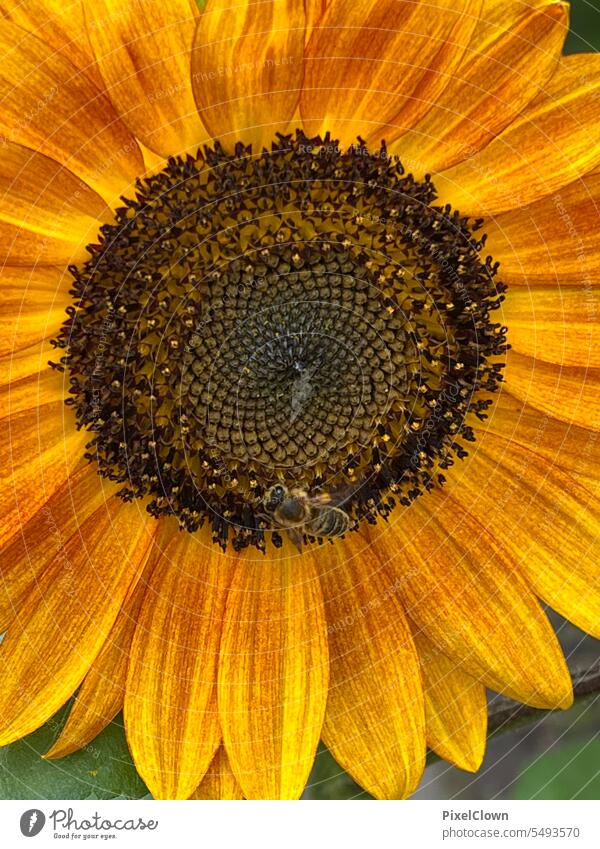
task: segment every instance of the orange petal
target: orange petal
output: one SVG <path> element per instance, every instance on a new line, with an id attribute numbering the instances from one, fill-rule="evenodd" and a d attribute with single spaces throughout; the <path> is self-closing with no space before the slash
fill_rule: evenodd
<path id="1" fill-rule="evenodd" d="M 197 105 L 203 122 L 211 135 L 231 147 L 239 140 L 252 145 L 255 153 L 265 146 L 269 149 L 276 132 L 284 132 L 294 114 L 302 84 L 305 29 L 304 5 L 298 0 L 242 0 L 232 7 L 228 0 L 209 0 L 198 24 L 192 58 L 192 81 Z"/>
<path id="2" fill-rule="evenodd" d="M 60 758 L 84 747 L 98 735 L 112 720 L 123 707 L 126 687 L 127 670 L 132 639 L 137 625 L 138 615 L 147 587 L 147 579 L 140 573 L 134 578 L 104 645 L 88 671 L 70 711 L 67 721 L 58 739 L 44 757 L 51 758 Z M 154 533 L 158 527 L 155 522 L 156 527 L 149 527 L 150 533 Z"/>
<path id="3" fill-rule="evenodd" d="M 312 33 L 313 29 L 319 26 L 321 20 L 326 10 L 328 4 L 328 0 L 304 0 L 305 13 L 306 19 L 306 26 L 305 41 L 308 42 Z"/>
<path id="4" fill-rule="evenodd" d="M 515 121 L 482 150 L 468 159 L 436 176 L 435 181 L 441 203 L 449 202 L 464 214 L 479 216 L 496 215 L 507 210 L 517 209 L 555 192 L 594 169 L 600 161 L 600 147 L 596 142 L 600 128 L 600 56 L 596 54 L 563 56 L 555 73 L 540 96 L 533 101 Z"/>
<path id="5" fill-rule="evenodd" d="M 89 78 L 81 72 L 64 56 L 17 25 L 4 20 L 0 24 L 0 49 L 3 59 L 0 69 L 0 98 L 2 105 L 0 116 L 0 130 L 5 140 L 31 147 L 63 164 L 99 193 L 112 206 L 120 195 L 131 190 L 134 179 L 144 171 L 143 159 L 135 140 L 119 118 L 107 97 L 98 91 Z"/>
<path id="6" fill-rule="evenodd" d="M 6 628 L 43 573 L 66 543 L 93 512 L 99 509 L 105 500 L 110 498 L 115 489 L 114 485 L 101 481 L 97 474 L 94 466 L 86 465 L 71 475 L 28 522 L 15 527 L 14 534 L 2 548 L 0 554 L 0 634 Z"/>
<path id="7" fill-rule="evenodd" d="M 0 387 L 0 419 L 6 419 L 23 412 L 57 402 L 63 402 L 70 388 L 66 375 L 48 367 L 45 371 L 30 375 L 18 381 L 10 382 Z"/>
<path id="8" fill-rule="evenodd" d="M 600 553 L 600 502 L 564 471 L 535 453 L 535 445 L 529 450 L 507 439 L 497 437 L 490 432 L 486 434 L 481 447 L 467 460 L 468 466 L 460 476 L 453 494 L 489 529 L 491 535 L 501 535 L 503 544 L 538 595 L 560 613 L 585 630 L 600 638 L 600 573 L 597 566 Z"/>
<path id="9" fill-rule="evenodd" d="M 572 285 L 589 291 L 598 279 L 600 266 L 600 245 L 595 233 L 600 213 L 600 172 L 589 174 L 561 188 L 557 193 L 545 197 L 520 209 L 515 209 L 485 222 L 485 231 L 487 235 L 486 249 L 500 264 L 500 278 L 514 286 L 556 282 L 556 286 Z"/>
<path id="10" fill-rule="evenodd" d="M 451 659 L 439 651 L 434 644 L 421 632 L 417 630 L 414 635 L 414 640 L 420 660 L 423 682 L 428 746 L 441 757 L 461 768 L 473 772 L 479 769 L 485 752 L 487 723 L 487 707 L 485 686 L 467 674 Z"/>
<path id="11" fill-rule="evenodd" d="M 484 0 L 481 17 L 459 65 L 450 76 L 448 83 L 426 115 L 407 133 L 401 136 L 390 148 L 390 152 L 398 153 L 406 169 L 420 175 L 443 170 L 471 156 L 482 148 L 505 128 L 543 88 L 556 69 L 568 28 L 568 4 L 547 0 L 526 4 L 521 0 Z"/>
<path id="12" fill-rule="evenodd" d="M 2 271 L 0 281 L 0 357 L 10 355 L 12 351 L 25 348 L 44 339 L 55 337 L 66 318 L 65 308 L 70 302 L 70 297 L 67 293 L 73 278 L 63 267 L 43 267 L 33 268 L 5 267 Z"/>
<path id="13" fill-rule="evenodd" d="M 80 0 L 29 0 L 25 3 L 12 0 L 0 0 L 0 14 L 42 40 L 54 50 L 65 56 L 78 68 L 86 73 L 97 84 L 102 82 L 94 63 L 94 58 L 85 25 L 83 10 Z"/>
<path id="14" fill-rule="evenodd" d="M 195 149 L 206 137 L 206 132 L 198 115 L 192 90 L 191 71 L 191 52 L 197 18 L 199 14 L 197 3 L 186 0 L 125 0 L 87 0 L 84 4 L 89 37 L 108 93 L 122 120 L 147 147 L 164 157 L 182 153 L 188 149 Z"/>
<path id="15" fill-rule="evenodd" d="M 225 749 L 222 745 L 218 750 L 203 780 L 190 798 L 202 800 L 243 800 L 243 794 L 231 768 Z"/>
<path id="16" fill-rule="evenodd" d="M 461 59 L 478 19 L 481 0 L 464 0 L 459 9 L 451 0 L 433 0 L 425 5 L 411 0 L 359 0 L 349 3 L 344 0 L 331 0 L 318 28 L 314 30 L 306 49 L 306 71 L 300 105 L 303 122 L 311 134 L 330 132 L 347 146 L 359 135 L 378 144 L 383 137 L 389 139 L 412 127 L 427 111 L 444 89 Z"/>
<path id="17" fill-rule="evenodd" d="M 219 671 L 219 713 L 227 752 L 237 779 L 246 797 L 253 799 L 294 799 L 301 795 L 313 763 L 322 725 L 327 695 L 327 641 L 322 598 L 318 578 L 308 556 L 282 556 L 272 561 L 241 560 L 237 565 L 228 600 L 222 641 Z"/>
<path id="18" fill-rule="evenodd" d="M 109 211 L 99 195 L 79 180 L 73 173 L 50 158 L 6 139 L 0 147 L 0 250 L 8 265 L 65 264 L 86 258 L 85 245 L 96 240 L 100 224 L 108 218 Z"/>
<path id="19" fill-rule="evenodd" d="M 46 502 L 62 485 L 82 458 L 89 434 L 75 430 L 74 418 L 61 400 L 34 410 L 27 410 L 0 421 L 0 464 L 3 472 L 0 487 L 0 511 L 3 520 L 0 532 L 0 546 L 4 543 L 44 506 Z"/>
<path id="20" fill-rule="evenodd" d="M 230 562 L 219 553 L 205 547 L 210 544 L 203 537 L 178 532 L 176 522 L 163 520 L 153 556 L 153 571 L 141 608 L 131 648 L 124 711 L 127 738 L 138 770 L 155 798 L 188 798 L 200 783 L 221 741 L 216 704 L 217 663 L 225 597 L 230 577 Z"/>
<path id="21" fill-rule="evenodd" d="M 559 645 L 551 626 L 523 578 L 517 565 L 491 534 L 456 500 L 443 491 L 437 490 L 428 493 L 397 514 L 391 529 L 367 529 L 373 545 L 381 548 L 395 570 L 408 615 L 439 649 L 453 659 L 459 668 L 491 688 L 538 707 L 568 707 L 572 701 L 570 677 Z"/>
<path id="22" fill-rule="evenodd" d="M 600 370 L 593 368 L 576 367 L 550 363 L 521 354 L 511 349 L 507 356 L 507 363 L 505 374 L 508 391 L 518 399 L 557 419 L 593 430 L 600 430 Z"/>
<path id="23" fill-rule="evenodd" d="M 600 287 L 584 287 L 549 285 L 540 284 L 530 287 L 522 286 L 511 288 L 502 307 L 502 322 L 508 326 L 511 348 L 522 354 L 564 366 L 600 368 Z"/>
<path id="24" fill-rule="evenodd" d="M 423 693 L 418 659 L 408 623 L 392 576 L 374 560 L 373 553 L 358 536 L 336 544 L 337 558 L 333 554 L 320 557 L 322 583 L 328 627 L 330 654 L 330 686 L 322 738 L 341 766 L 367 791 L 378 798 L 401 799 L 414 791 L 421 778 L 425 763 L 425 731 Z"/>
<path id="25" fill-rule="evenodd" d="M 94 514 L 65 545 L 42 575 L 38 584 L 27 599 L 0 647 L 3 686 L 0 695 L 0 745 L 5 745 L 35 730 L 57 711 L 78 686 L 107 638 L 131 582 L 144 560 L 150 539 L 145 526 L 152 521 L 149 517 L 144 521 L 134 506 L 115 498 Z"/>
<path id="26" fill-rule="evenodd" d="M 56 358 L 56 352 L 51 346 L 48 339 L 37 342 L 22 349 L 17 349 L 13 352 L 0 357 L 0 386 L 6 386 L 26 378 L 31 378 L 43 372 L 49 370 L 48 361 Z"/>
<path id="27" fill-rule="evenodd" d="M 496 400 L 487 420 L 480 428 L 486 432 L 490 432 L 530 450 L 543 457 L 553 465 L 558 466 L 579 480 L 593 480 L 600 483 L 600 441 L 597 432 L 562 421 L 546 415 L 541 415 L 535 408 L 513 397 L 504 389 Z"/>

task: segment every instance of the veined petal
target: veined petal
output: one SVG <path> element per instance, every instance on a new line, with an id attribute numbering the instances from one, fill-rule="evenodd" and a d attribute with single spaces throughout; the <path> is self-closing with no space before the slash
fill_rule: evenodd
<path id="1" fill-rule="evenodd" d="M 593 368 L 577 367 L 551 363 L 530 357 L 509 349 L 505 373 L 508 391 L 518 399 L 557 419 L 593 430 L 600 430 L 600 370 Z"/>
<path id="2" fill-rule="evenodd" d="M 5 745 L 33 731 L 53 715 L 78 686 L 108 636 L 131 582 L 148 552 L 149 537 L 146 527 L 152 520 L 148 517 L 144 520 L 139 510 L 115 498 L 99 510 L 70 538 L 45 571 L 23 605 L 0 647 L 0 667 L 2 671 L 3 685 L 0 695 L 0 745 Z"/>
<path id="3" fill-rule="evenodd" d="M 52 48 L 66 57 L 78 68 L 84 72 L 98 85 L 102 86 L 101 78 L 95 66 L 93 54 L 86 29 L 81 0 L 29 0 L 25 3 L 12 0 L 0 0 L 0 14 L 42 40 Z"/>
<path id="4" fill-rule="evenodd" d="M 562 57 L 557 70 L 540 95 L 499 135 L 477 154 L 436 176 L 435 182 L 441 204 L 450 203 L 464 214 L 486 217 L 522 207 L 558 190 L 594 169 L 600 161 L 600 147 L 595 143 L 600 129 L 600 56 L 596 54 L 581 54 Z"/>
<path id="5" fill-rule="evenodd" d="M 555 284 L 540 284 L 530 287 L 520 286 L 512 288 L 502 306 L 502 321 L 508 326 L 511 349 L 528 357 L 537 358 L 562 366 L 575 366 L 583 368 L 600 368 L 600 285 L 561 287 Z"/>
<path id="6" fill-rule="evenodd" d="M 338 541 L 336 546 L 339 556 L 322 557 L 320 574 L 327 616 L 330 659 L 330 685 L 322 737 L 337 761 L 366 791 L 379 798 L 404 798 L 414 791 L 422 775 L 425 762 L 425 722 L 422 685 L 418 658 L 394 578 L 375 560 L 373 553 L 358 536 L 346 542 Z"/>
<path id="7" fill-rule="evenodd" d="M 310 134 L 324 133 L 328 130 L 345 145 L 356 140 L 357 134 L 376 143 L 396 136 L 412 127 L 427 111 L 447 85 L 462 56 L 478 20 L 482 0 L 465 0 L 458 9 L 450 0 L 434 0 L 426 4 L 403 0 L 360 0 L 350 3 L 340 0 L 331 0 L 319 27 L 314 29 L 306 50 L 306 70 L 300 105 L 303 122 Z"/>
<path id="8" fill-rule="evenodd" d="M 0 386 L 6 386 L 26 378 L 30 378 L 49 369 L 48 362 L 56 353 L 47 340 L 41 340 L 21 349 L 10 352 L 0 358 Z"/>
<path id="9" fill-rule="evenodd" d="M 313 30 L 315 28 L 319 25 L 328 5 L 328 0 L 304 0 L 306 23 L 305 41 L 308 43 Z"/>
<path id="10" fill-rule="evenodd" d="M 0 545 L 4 544 L 33 516 L 43 507 L 46 502 L 62 485 L 82 458 L 89 434 L 76 430 L 73 416 L 65 407 L 61 400 L 34 410 L 27 410 L 0 421 L 1 441 L 0 456 L 2 473 L 0 479 L 0 511 L 3 520 L 0 532 Z"/>
<path id="11" fill-rule="evenodd" d="M 55 337 L 66 318 L 65 308 L 69 303 L 68 290 L 72 282 L 72 277 L 64 267 L 41 267 L 36 268 L 4 267 L 0 276 L 0 358 L 10 354 L 15 350 L 25 348 L 44 339 Z"/>
<path id="12" fill-rule="evenodd" d="M 85 0 L 84 5 L 88 33 L 107 91 L 123 122 L 148 148 L 165 157 L 198 147 L 206 138 L 206 132 L 198 115 L 192 90 L 191 71 L 191 50 L 199 11 L 197 3 L 186 0 L 169 0 L 168 4 L 160 0 Z"/>
<path id="13" fill-rule="evenodd" d="M 20 607 L 45 570 L 83 523 L 110 498 L 115 490 L 115 485 L 100 480 L 93 466 L 87 465 L 73 473 L 26 523 L 14 525 L 13 534 L 3 546 L 0 553 L 0 634 L 9 625 Z"/>
<path id="14" fill-rule="evenodd" d="M 282 555 L 273 561 L 241 560 L 237 565 L 228 599 L 222 640 L 219 670 L 219 712 L 226 750 L 236 777 L 246 797 L 252 799 L 294 799 L 301 795 L 312 767 L 321 730 L 327 696 L 327 641 L 322 597 L 317 575 L 309 556 Z"/>
<path id="15" fill-rule="evenodd" d="M 199 786 L 189 798 L 201 800 L 243 800 L 243 794 L 230 765 L 225 749 L 222 745 L 218 750 L 205 776 Z"/>
<path id="16" fill-rule="evenodd" d="M 0 116 L 0 132 L 6 141 L 15 142 L 43 153 L 65 166 L 101 195 L 109 205 L 113 205 L 120 195 L 131 190 L 135 178 L 144 172 L 144 163 L 136 141 L 118 117 L 108 98 L 97 89 L 88 77 L 76 68 L 66 57 L 13 23 L 3 19 L 0 23 L 0 49 L 3 59 L 0 69 L 0 98 L 2 105 Z"/>
<path id="17" fill-rule="evenodd" d="M 222 555 L 209 549 L 208 538 L 180 533 L 175 521 L 163 520 L 153 555 L 153 571 L 144 597 L 131 647 L 124 710 L 127 737 L 137 769 L 155 797 L 173 799 L 189 797 L 201 781 L 219 745 L 221 738 L 216 704 L 217 666 L 225 598 L 230 578 L 231 562 Z"/>
<path id="18" fill-rule="evenodd" d="M 67 395 L 69 387 L 68 379 L 63 373 L 47 368 L 46 370 L 0 386 L 0 419 L 6 419 L 29 410 L 35 411 L 39 407 L 44 407 L 45 405 L 63 401 Z"/>
<path id="19" fill-rule="evenodd" d="M 104 645 L 88 671 L 70 711 L 67 721 L 55 743 L 46 754 L 45 758 L 60 758 L 85 746 L 105 728 L 123 707 L 126 688 L 126 682 L 130 648 L 137 624 L 139 611 L 147 588 L 147 577 L 139 573 L 134 578 Z M 151 525 L 149 529 L 153 534 L 157 528 Z"/>
<path id="20" fill-rule="evenodd" d="M 86 257 L 85 245 L 95 240 L 100 224 L 108 218 L 108 209 L 98 194 L 83 183 L 70 171 L 47 156 L 5 139 L 0 148 L 0 249 L 7 265 L 66 264 Z M 2 83 L 0 69 L 0 91 Z"/>
<path id="21" fill-rule="evenodd" d="M 567 422 L 542 414 L 534 407 L 512 396 L 508 391 L 504 390 L 497 397 L 486 421 L 482 426 L 482 440 L 485 432 L 490 432 L 522 447 L 533 451 L 547 460 L 554 466 L 558 466 L 578 480 L 593 481 L 600 484 L 600 440 L 596 431 Z"/>
<path id="22" fill-rule="evenodd" d="M 305 30 L 305 15 L 303 3 L 298 0 L 238 0 L 234 6 L 228 0 L 208 0 L 197 27 L 192 58 L 192 82 L 200 117 L 211 134 L 229 148 L 238 141 L 252 142 L 255 154 L 265 145 L 268 149 L 276 132 L 284 132 L 294 114 L 302 85 Z"/>
<path id="23" fill-rule="evenodd" d="M 415 630 L 413 637 L 420 661 L 424 692 L 427 742 L 428 746 L 440 756 L 462 769 L 474 772 L 479 769 L 485 752 L 487 723 L 486 691 L 484 685 L 463 671 L 452 659 L 445 655 L 419 630 Z"/>
<path id="24" fill-rule="evenodd" d="M 485 222 L 485 231 L 487 235 L 486 249 L 500 264 L 500 277 L 512 286 L 556 282 L 557 287 L 568 285 L 589 289 L 600 276 L 600 244 L 595 234 L 600 210 L 600 173 L 593 172 L 563 187 L 558 191 L 520 209 L 511 210 Z"/>
<path id="25" fill-rule="evenodd" d="M 456 500 L 443 491 L 436 490 L 417 500 L 396 516 L 391 528 L 365 530 L 374 546 L 380 547 L 396 574 L 409 617 L 440 650 L 454 660 L 457 667 L 493 689 L 538 707 L 568 707 L 572 702 L 570 677 L 556 637 L 547 619 L 522 576 L 519 567 L 492 535 Z"/>
<path id="26" fill-rule="evenodd" d="M 456 499 L 469 506 L 469 510 L 483 521 L 492 535 L 501 535 L 504 547 L 510 552 L 517 566 L 540 597 L 576 625 L 598 637 L 600 633 L 600 573 L 597 565 L 600 552 L 600 502 L 562 469 L 535 453 L 535 446 L 530 450 L 506 438 L 500 438 L 488 432 L 478 450 L 467 460 L 468 466 L 461 475 L 453 491 Z"/>
<path id="27" fill-rule="evenodd" d="M 390 153 L 398 153 L 407 170 L 420 175 L 444 170 L 479 151 L 516 118 L 527 104 L 541 91 L 556 69 L 568 28 L 568 5 L 554 0 L 540 0 L 528 4 L 520 0 L 484 0 L 480 18 L 460 63 L 450 77 L 448 83 L 425 116 L 407 133 L 390 146 Z"/>

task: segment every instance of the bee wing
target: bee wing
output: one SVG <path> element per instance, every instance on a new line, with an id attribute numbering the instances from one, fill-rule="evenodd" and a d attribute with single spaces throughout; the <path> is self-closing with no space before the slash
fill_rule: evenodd
<path id="1" fill-rule="evenodd" d="M 341 506 L 353 496 L 359 488 L 360 484 L 356 484 L 339 487 L 328 492 L 320 493 L 312 500 L 321 505 L 334 507 Z"/>

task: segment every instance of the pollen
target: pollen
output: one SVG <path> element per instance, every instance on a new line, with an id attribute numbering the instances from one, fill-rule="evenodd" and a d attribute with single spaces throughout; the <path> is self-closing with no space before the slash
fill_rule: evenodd
<path id="1" fill-rule="evenodd" d="M 328 136 L 311 138 L 298 134 L 278 137 L 270 150 L 256 156 L 241 142 L 230 155 L 217 143 L 192 156 L 171 158 L 162 172 L 138 182 L 135 198 L 123 199 L 112 224 L 104 225 L 85 265 L 71 268 L 73 301 L 55 347 L 64 351 L 55 367 L 69 371 L 70 391 L 66 403 L 74 407 L 79 427 L 91 432 L 86 455 L 103 476 L 121 484 L 122 499 L 144 498 L 148 512 L 157 517 L 173 515 L 190 534 L 209 522 L 215 542 L 225 549 L 281 545 L 281 534 L 265 525 L 263 502 L 268 489 L 280 482 L 313 494 L 347 493 L 344 507 L 355 526 L 387 517 L 398 500 L 405 505 L 443 481 L 443 470 L 467 453 L 464 444 L 475 439 L 470 418 L 483 418 L 502 377 L 507 329 L 491 320 L 506 291 L 490 257 L 482 258 L 486 237 L 477 235 L 483 222 L 471 222 L 449 207 L 436 206 L 433 182 L 414 180 L 384 148 L 370 152 L 362 141 L 344 151 Z"/>

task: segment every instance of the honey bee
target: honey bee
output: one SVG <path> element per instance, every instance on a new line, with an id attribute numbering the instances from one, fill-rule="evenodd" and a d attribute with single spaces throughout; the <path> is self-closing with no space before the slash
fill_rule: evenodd
<path id="1" fill-rule="evenodd" d="M 327 494 L 312 495 L 300 488 L 289 489 L 283 484 L 275 484 L 266 493 L 262 503 L 268 518 L 274 520 L 278 528 L 285 530 L 294 544 L 301 552 L 304 535 L 325 538 L 332 538 L 341 536 L 351 529 L 353 523 L 351 517 L 337 505 L 344 500 L 345 490 Z"/>

